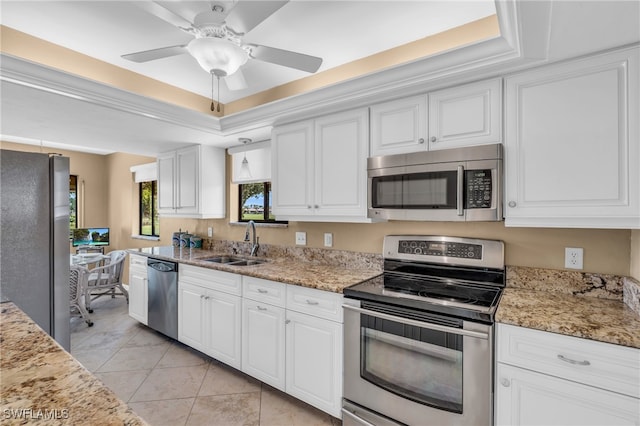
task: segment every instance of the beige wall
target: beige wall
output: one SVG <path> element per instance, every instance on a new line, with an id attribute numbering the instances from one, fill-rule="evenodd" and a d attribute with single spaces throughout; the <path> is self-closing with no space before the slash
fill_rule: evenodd
<path id="1" fill-rule="evenodd" d="M 630 261 L 630 276 L 640 281 L 640 230 L 633 230 L 631 233 L 631 238 Z"/>
<path id="2" fill-rule="evenodd" d="M 383 236 L 389 234 L 423 234 L 473 237 L 504 240 L 505 246 L 506 264 L 557 269 L 564 269 L 564 247 L 584 247 L 584 271 L 632 276 L 640 280 L 640 230 L 565 229 L 537 228 L 510 228 L 499 222 L 450 223 L 446 222 L 386 222 L 371 224 L 321 223 L 291 222 L 287 228 L 259 227 L 257 232 L 262 244 L 295 245 L 295 231 L 306 231 L 308 247 L 323 247 L 324 232 L 333 233 L 334 249 L 381 253 Z M 160 218 L 160 241 L 149 241 L 130 238 L 132 234 L 137 234 L 138 202 L 138 189 L 129 170 L 130 166 L 152 162 L 155 158 L 118 153 L 104 156 L 56 150 L 70 158 L 71 172 L 85 182 L 86 211 L 85 226 L 110 226 L 112 235 L 111 249 L 133 248 L 160 245 L 170 245 L 172 232 L 182 229 L 206 237 L 208 226 L 213 227 L 215 239 L 243 240 L 245 226 L 231 225 L 228 219 L 207 220 Z M 39 152 L 41 147 L 20 144 L 2 143 L 3 149 Z M 230 198 L 232 189 L 227 188 L 227 217 L 234 218 L 237 192 Z"/>

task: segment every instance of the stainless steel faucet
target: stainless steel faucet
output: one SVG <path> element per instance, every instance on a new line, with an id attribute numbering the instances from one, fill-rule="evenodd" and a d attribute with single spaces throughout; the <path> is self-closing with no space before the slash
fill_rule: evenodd
<path id="1" fill-rule="evenodd" d="M 244 242 L 250 242 L 250 232 L 252 232 L 252 237 L 251 242 L 252 240 L 251 256 L 257 256 L 257 252 L 259 248 L 259 238 L 256 234 L 255 221 L 251 220 L 247 224 Z"/>

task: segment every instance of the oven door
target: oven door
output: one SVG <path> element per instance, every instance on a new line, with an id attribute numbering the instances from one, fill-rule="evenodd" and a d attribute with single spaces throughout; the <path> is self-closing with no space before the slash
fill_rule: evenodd
<path id="1" fill-rule="evenodd" d="M 468 425 L 488 425 L 492 423 L 493 390 L 492 369 L 492 326 L 460 320 L 440 315 L 384 304 L 345 299 L 344 312 L 344 399 L 398 422 L 413 425 L 440 425 L 445 424 Z"/>

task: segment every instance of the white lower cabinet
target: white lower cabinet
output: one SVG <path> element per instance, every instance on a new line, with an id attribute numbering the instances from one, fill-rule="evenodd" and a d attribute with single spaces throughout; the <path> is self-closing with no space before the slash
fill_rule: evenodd
<path id="1" fill-rule="evenodd" d="M 241 368 L 241 315 L 242 300 L 239 294 L 240 290 L 240 277 L 233 274 L 185 265 L 179 266 L 178 323 L 178 340 L 235 368 Z M 219 291 L 220 287 L 231 292 Z"/>
<path id="2" fill-rule="evenodd" d="M 141 256 L 130 254 L 129 257 L 130 261 L 129 268 L 129 305 L 128 307 L 130 316 L 143 324 L 147 325 L 148 321 L 148 296 L 147 259 L 145 256 Z"/>
<path id="3" fill-rule="evenodd" d="M 496 407 L 495 425 L 636 425 L 640 425 L 640 350 L 615 345 L 501 324 L 497 325 Z"/>
<path id="4" fill-rule="evenodd" d="M 288 310 L 286 316 L 286 392 L 336 417 L 341 417 L 342 379 L 342 339 L 343 325 L 339 323 Z"/>
<path id="5" fill-rule="evenodd" d="M 335 417 L 341 418 L 343 328 L 342 303 L 343 296 L 340 294 L 181 264 L 179 268 L 178 295 L 178 340 L 263 382 L 287 393 Z"/>
<path id="6" fill-rule="evenodd" d="M 285 309 L 280 307 L 244 298 L 243 303 L 242 334 L 242 371 L 280 390 L 285 391 Z"/>

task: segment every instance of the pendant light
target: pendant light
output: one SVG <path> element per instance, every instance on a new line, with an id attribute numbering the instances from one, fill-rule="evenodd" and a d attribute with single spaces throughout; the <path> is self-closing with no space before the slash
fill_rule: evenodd
<path id="1" fill-rule="evenodd" d="M 239 178 L 244 179 L 249 179 L 252 177 L 249 166 L 249 163 L 246 157 L 246 150 L 244 153 L 244 157 L 241 163 L 241 167 L 239 173 Z M 247 143 L 251 143 L 252 140 L 248 138 L 239 138 L 239 142 L 241 142 L 246 145 Z"/>

